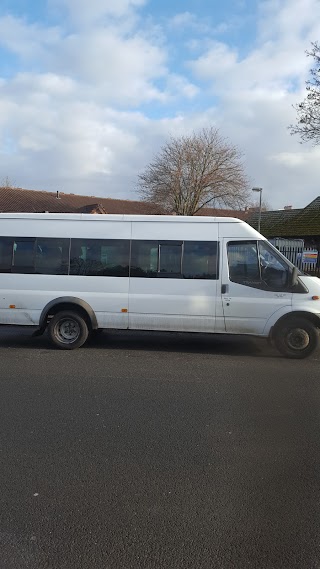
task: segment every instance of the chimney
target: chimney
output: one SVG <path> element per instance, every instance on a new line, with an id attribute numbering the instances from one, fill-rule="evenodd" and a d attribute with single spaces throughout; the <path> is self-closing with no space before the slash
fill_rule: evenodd
<path id="1" fill-rule="evenodd" d="M 59 193 L 59 191 L 57 191 L 56 194 L 56 199 L 61 199 Z"/>
<path id="2" fill-rule="evenodd" d="M 284 205 L 284 210 L 291 210 L 292 209 L 292 205 L 286 205 L 285 207 Z"/>

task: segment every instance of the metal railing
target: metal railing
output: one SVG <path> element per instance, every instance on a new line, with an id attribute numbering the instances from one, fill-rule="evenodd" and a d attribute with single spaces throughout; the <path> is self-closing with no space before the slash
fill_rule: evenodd
<path id="1" fill-rule="evenodd" d="M 318 276 L 320 277 L 320 254 L 319 247 L 304 247 L 304 239 L 292 239 L 274 238 L 269 241 L 297 267 L 302 271 L 311 275 Z"/>

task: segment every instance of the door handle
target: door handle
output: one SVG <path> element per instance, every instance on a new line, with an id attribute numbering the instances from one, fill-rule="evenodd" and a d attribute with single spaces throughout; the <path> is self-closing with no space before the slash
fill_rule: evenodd
<path id="1" fill-rule="evenodd" d="M 224 294 L 228 293 L 229 289 L 229 285 L 227 284 L 222 284 L 221 287 L 221 293 Z"/>

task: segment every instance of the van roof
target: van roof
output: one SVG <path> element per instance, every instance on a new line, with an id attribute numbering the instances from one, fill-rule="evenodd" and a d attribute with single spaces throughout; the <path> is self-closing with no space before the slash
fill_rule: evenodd
<path id="1" fill-rule="evenodd" d="M 243 224 L 245 222 L 237 218 L 227 217 L 191 216 L 159 215 L 103 214 L 89 214 L 67 213 L 0 213 L 0 219 L 22 219 L 45 220 L 63 220 L 86 221 L 96 221 L 100 222 L 107 221 L 123 221 L 158 222 L 162 221 L 184 223 L 184 222 L 199 223 L 238 223 Z"/>

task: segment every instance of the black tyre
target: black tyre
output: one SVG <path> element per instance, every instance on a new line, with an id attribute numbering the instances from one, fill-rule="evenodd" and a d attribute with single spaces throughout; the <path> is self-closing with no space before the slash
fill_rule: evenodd
<path id="1" fill-rule="evenodd" d="M 282 354 L 289 358 L 302 359 L 307 357 L 314 352 L 318 345 L 319 341 L 319 331 L 310 321 L 302 317 L 292 317 L 277 326 L 273 337 L 275 345 Z"/>
<path id="2" fill-rule="evenodd" d="M 63 311 L 56 314 L 49 323 L 48 332 L 50 340 L 57 348 L 69 350 L 77 348 L 83 345 L 86 341 L 88 337 L 88 327 L 84 318 L 76 312 L 70 311 Z"/>

